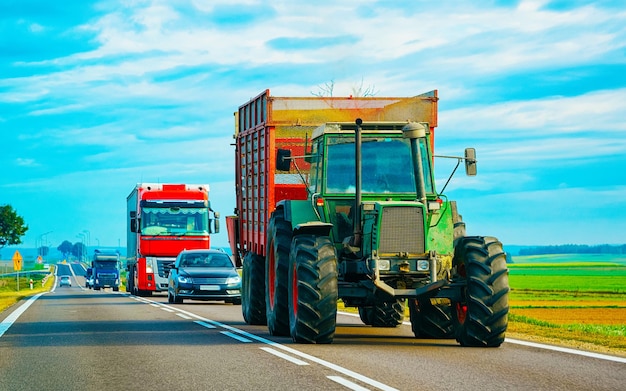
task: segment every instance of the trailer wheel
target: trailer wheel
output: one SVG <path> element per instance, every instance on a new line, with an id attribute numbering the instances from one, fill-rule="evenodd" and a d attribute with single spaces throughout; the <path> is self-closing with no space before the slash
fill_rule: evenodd
<path id="1" fill-rule="evenodd" d="M 411 299 L 409 302 L 409 311 L 412 330 L 416 338 L 428 338 L 443 339 L 454 338 L 454 330 L 452 320 L 452 306 L 449 304 L 432 304 L 430 299 Z"/>
<path id="2" fill-rule="evenodd" d="M 405 299 L 397 299 L 396 301 L 390 302 L 377 301 L 373 307 L 369 309 L 369 320 L 373 327 L 397 327 L 403 322 L 405 309 Z"/>
<path id="3" fill-rule="evenodd" d="M 243 259 L 242 282 L 242 296 L 241 300 L 242 308 L 242 314 L 244 319 L 247 324 L 256 325 L 267 325 L 266 311 L 265 290 L 265 269 L 264 258 L 252 252 L 247 252 Z"/>
<path id="4" fill-rule="evenodd" d="M 455 251 L 454 262 L 457 267 L 457 277 L 466 281 L 466 287 L 463 301 L 454 303 L 452 312 L 456 331 L 456 339 L 462 346 L 483 347 L 499 347 L 505 338 L 505 333 L 508 326 L 508 314 L 509 310 L 508 297 L 509 287 L 506 257 L 503 251 L 501 242 L 492 237 L 464 237 L 459 243 Z"/>
<path id="5" fill-rule="evenodd" d="M 266 271 L 266 314 L 269 333 L 274 336 L 289 336 L 288 288 L 289 252 L 291 244 L 292 234 L 291 224 L 284 219 L 284 208 L 277 208 L 272 214 L 271 218 L 268 225 L 266 250 L 267 254 Z"/>
<path id="6" fill-rule="evenodd" d="M 338 289 L 337 255 L 332 241 L 327 237 L 317 237 L 313 235 L 300 235 L 294 238 L 291 249 L 289 271 L 289 301 L 290 331 L 292 338 L 295 342 L 324 344 L 332 342 L 335 334 L 337 309 Z"/>

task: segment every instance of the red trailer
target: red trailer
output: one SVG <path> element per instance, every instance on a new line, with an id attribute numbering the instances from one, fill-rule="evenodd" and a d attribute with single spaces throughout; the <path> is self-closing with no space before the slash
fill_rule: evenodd
<path id="1" fill-rule="evenodd" d="M 230 246 L 238 266 L 242 265 L 243 258 L 248 252 L 265 258 L 266 232 L 269 218 L 277 203 L 283 199 L 298 200 L 307 200 L 307 190 L 303 178 L 309 175 L 310 164 L 304 159 L 305 151 L 310 142 L 313 130 L 324 123 L 337 122 L 353 122 L 356 117 L 366 121 L 398 121 L 418 118 L 429 123 L 431 130 L 431 142 L 434 146 L 434 130 L 437 125 L 437 90 L 414 97 L 271 97 L 269 88 L 240 107 L 235 114 L 236 184 L 236 215 L 226 217 Z M 279 149 L 290 149 L 295 157 L 294 168 L 287 173 L 276 170 L 276 158 Z"/>

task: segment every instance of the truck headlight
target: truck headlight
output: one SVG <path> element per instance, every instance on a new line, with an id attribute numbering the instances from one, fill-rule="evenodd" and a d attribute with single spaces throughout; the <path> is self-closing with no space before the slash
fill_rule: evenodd
<path id="1" fill-rule="evenodd" d="M 153 265 L 156 264 L 156 257 L 146 257 L 146 273 L 152 273 L 154 272 Z"/>

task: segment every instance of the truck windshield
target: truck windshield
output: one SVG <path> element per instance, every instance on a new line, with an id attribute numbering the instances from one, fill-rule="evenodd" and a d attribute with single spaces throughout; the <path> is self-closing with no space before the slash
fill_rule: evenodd
<path id="1" fill-rule="evenodd" d="M 362 141 L 362 193 L 416 193 L 415 180 L 411 156 L 410 142 L 407 138 L 371 137 L 363 136 Z M 354 138 L 329 138 L 327 150 L 326 185 L 326 193 L 355 193 L 355 155 Z M 421 138 L 420 143 L 426 190 L 427 193 L 433 193 L 433 189 L 430 171 L 430 162 L 425 141 Z"/>
<path id="2" fill-rule="evenodd" d="M 97 260 L 93 262 L 93 266 L 98 269 L 116 269 L 117 267 L 117 262 L 115 261 L 107 261 Z"/>
<path id="3" fill-rule="evenodd" d="M 145 235 L 182 235 L 199 236 L 208 235 L 208 208 L 202 208 L 163 207 L 144 207 L 142 210 L 142 233 Z"/>

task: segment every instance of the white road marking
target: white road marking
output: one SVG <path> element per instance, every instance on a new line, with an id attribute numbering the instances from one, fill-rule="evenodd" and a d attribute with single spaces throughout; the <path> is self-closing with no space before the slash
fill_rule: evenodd
<path id="1" fill-rule="evenodd" d="M 208 322 L 200 321 L 197 320 L 193 322 L 196 323 L 207 328 L 208 328 L 212 329 L 217 328 L 211 324 L 207 323 Z"/>
<path id="2" fill-rule="evenodd" d="M 515 344 L 532 347 L 543 349 L 556 351 L 566 353 L 595 358 L 622 363 L 626 363 L 626 358 L 619 357 L 602 354 L 591 352 L 582 351 L 574 349 L 556 346 L 547 345 L 526 341 L 505 338 L 505 342 Z"/>
<path id="3" fill-rule="evenodd" d="M 350 381 L 339 376 L 327 376 L 330 380 L 334 381 L 352 390 L 359 391 L 369 391 L 369 389 L 362 387 L 359 385 Z"/>
<path id="4" fill-rule="evenodd" d="M 167 312 L 175 312 L 175 310 L 165 307 L 161 307 L 159 308 Z"/>
<path id="5" fill-rule="evenodd" d="M 287 352 L 323 366 L 357 380 L 363 383 L 385 391 L 398 391 L 398 390 L 385 384 L 335 364 L 329 362 L 267 339 L 223 323 L 205 318 L 190 312 L 178 309 L 181 312 L 186 314 L 191 317 L 202 321 L 203 322 L 194 321 L 200 324 L 210 324 L 214 327 L 219 327 L 248 338 L 271 346 Z M 505 342 L 524 344 L 542 349 L 557 350 L 562 352 L 603 359 L 620 362 L 626 362 L 623 358 L 586 352 L 573 349 L 561 348 L 540 344 L 530 343 L 514 340 L 506 339 Z M 357 314 L 342 312 L 338 312 L 338 315 L 343 315 L 357 317 Z M 158 305 L 174 308 L 161 303 Z M 402 323 L 407 324 L 407 322 Z"/>
<path id="6" fill-rule="evenodd" d="M 19 307 L 1 322 L 0 323 L 0 337 L 4 336 L 3 335 L 10 327 L 35 301 L 39 297 L 47 292 L 42 293 L 38 294 L 29 298 Z"/>
<path id="7" fill-rule="evenodd" d="M 247 343 L 251 343 L 252 341 L 248 339 L 231 332 L 225 331 L 221 331 L 222 334 L 237 340 L 241 342 Z"/>
<path id="8" fill-rule="evenodd" d="M 180 313 L 176 313 L 176 315 L 184 319 L 188 319 L 186 320 L 192 319 L 192 318 L 184 314 Z"/>
<path id="9" fill-rule="evenodd" d="M 279 357 L 291 362 L 297 365 L 303 366 L 304 365 L 309 365 L 308 363 L 293 357 L 285 354 L 274 349 L 266 347 L 261 347 L 260 349 Z"/>

